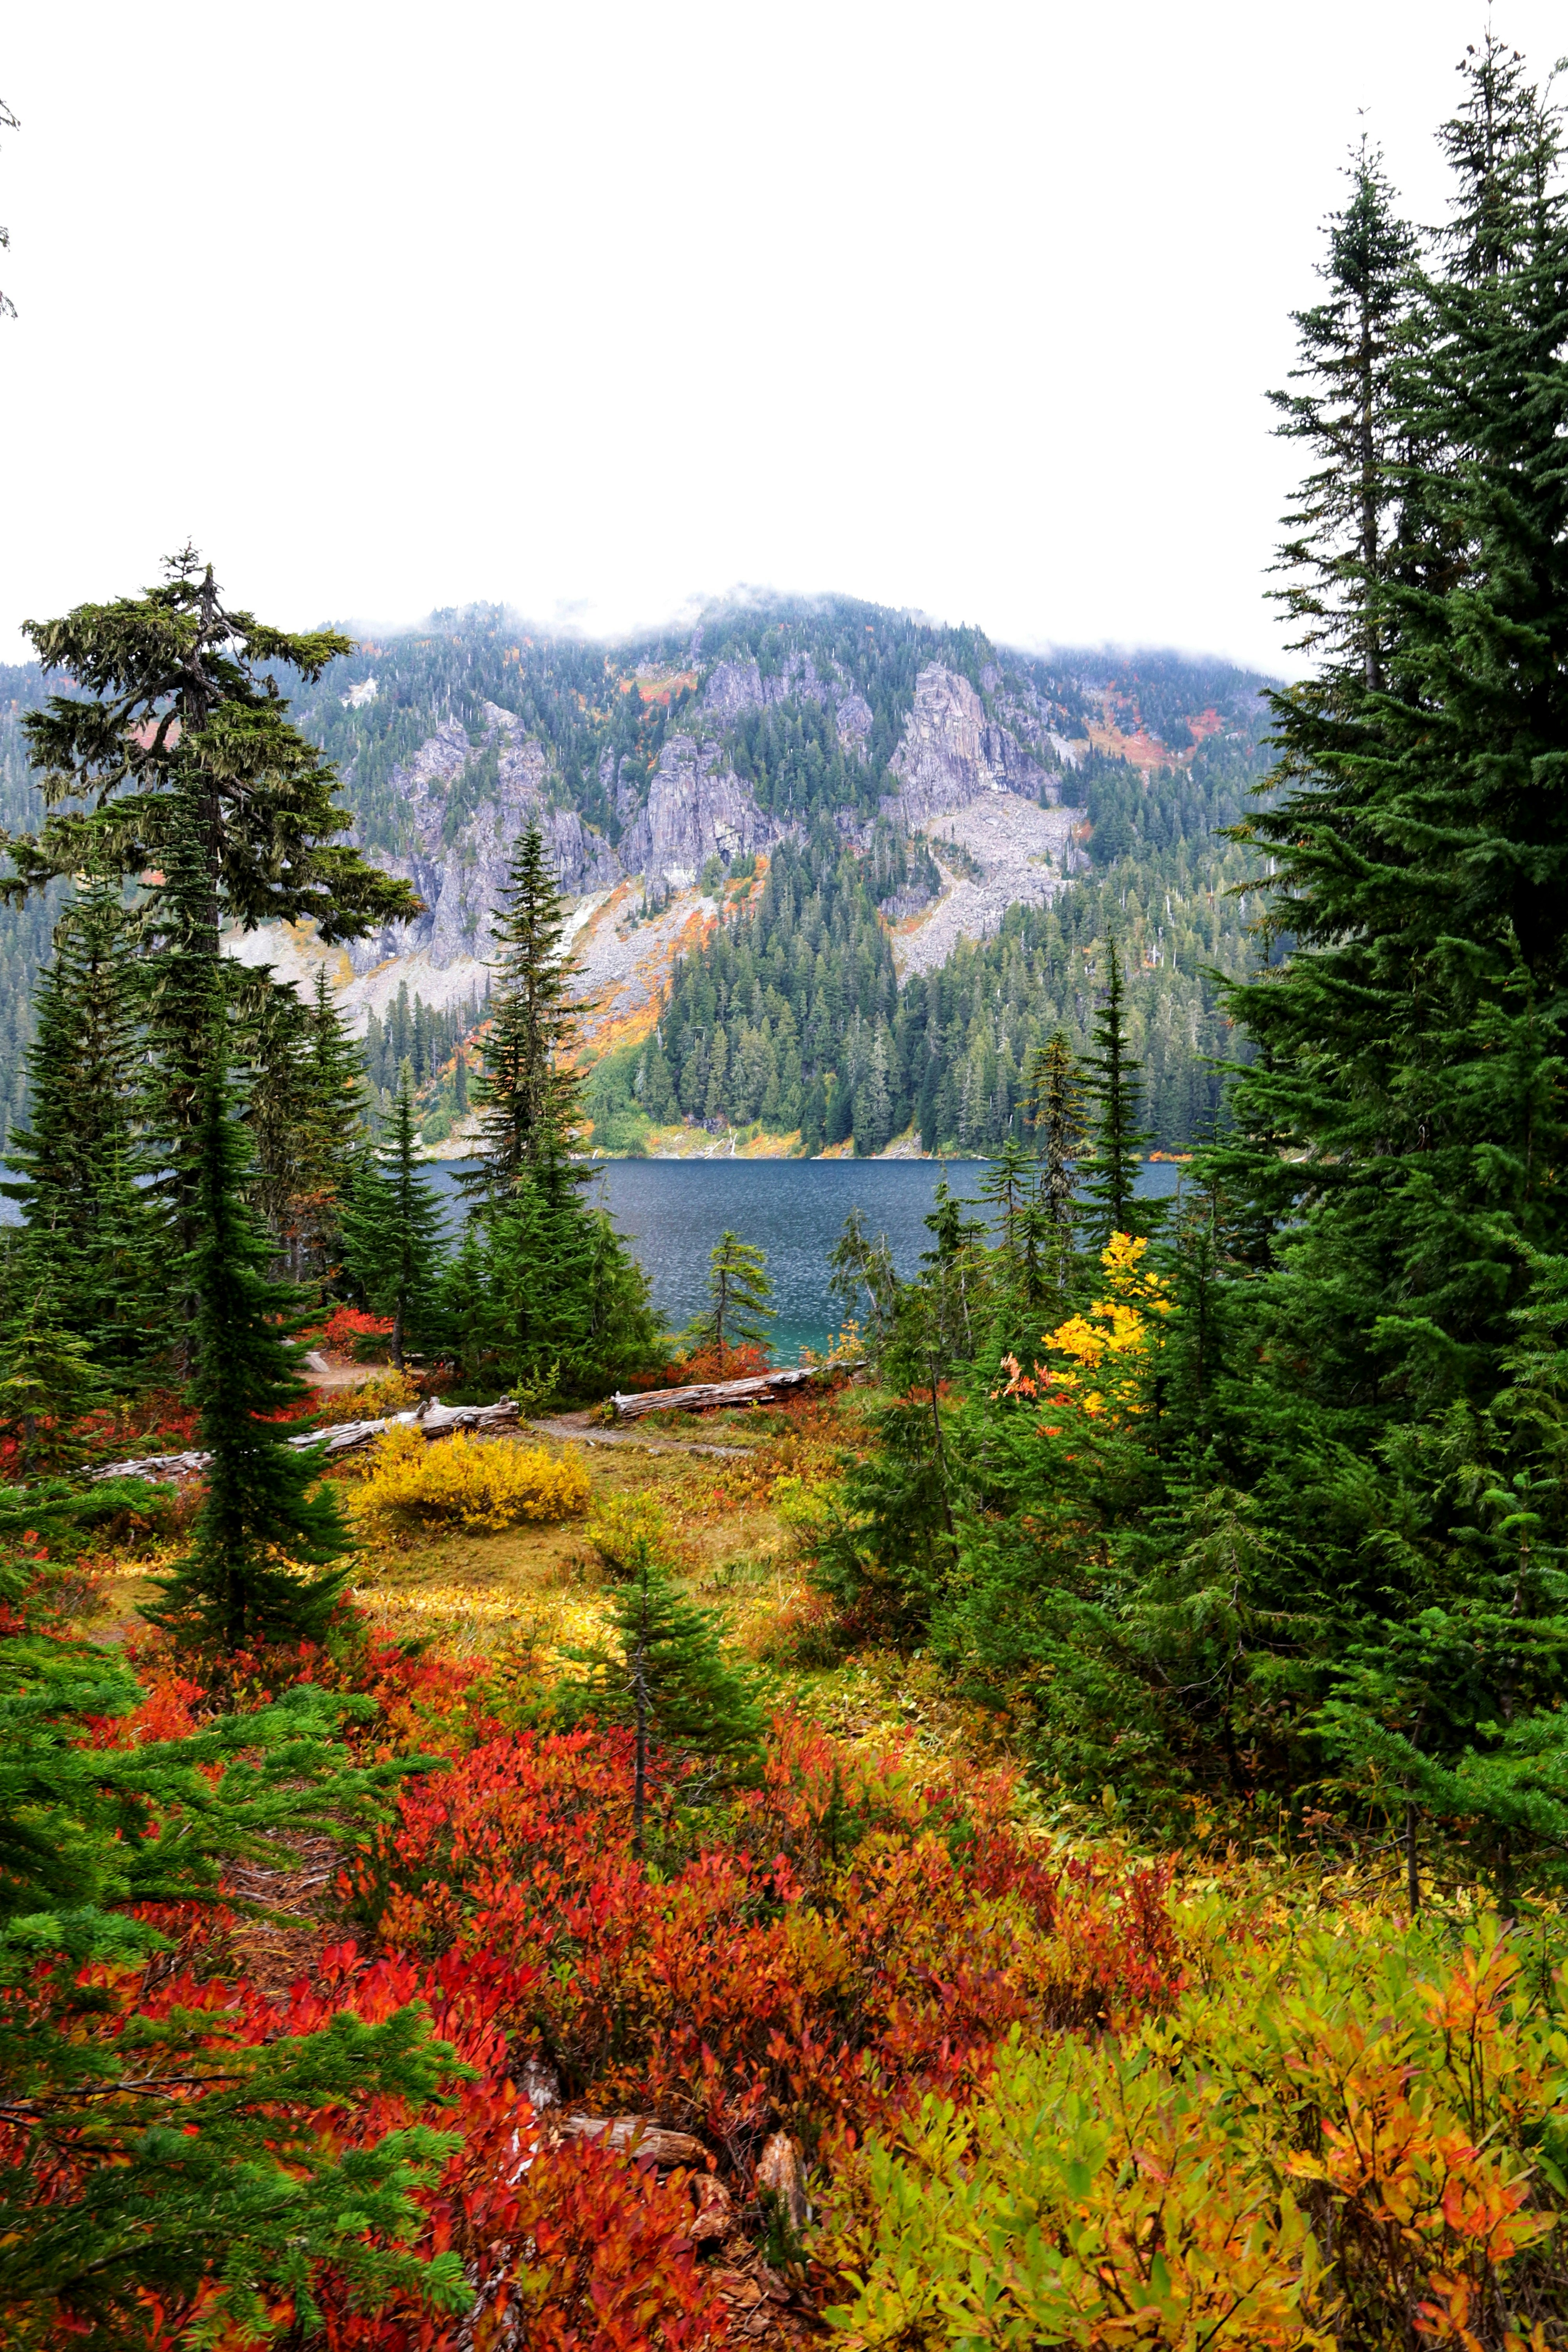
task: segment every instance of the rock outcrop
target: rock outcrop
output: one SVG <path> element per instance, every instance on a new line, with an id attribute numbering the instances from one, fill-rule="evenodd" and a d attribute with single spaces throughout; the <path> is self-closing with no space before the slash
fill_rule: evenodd
<path id="1" fill-rule="evenodd" d="M 625 930 L 626 909 L 616 890 L 628 883 L 654 906 L 688 894 L 715 855 L 727 864 L 773 846 L 782 834 L 733 766 L 721 732 L 748 710 L 808 699 L 830 715 L 846 755 L 868 758 L 873 709 L 839 672 L 827 678 L 798 651 L 765 675 L 757 659 L 719 661 L 707 676 L 695 728 L 665 740 L 654 774 L 605 749 L 598 782 L 613 799 L 618 843 L 552 799 L 551 753 L 510 710 L 485 702 L 482 738 L 447 717 L 391 778 L 403 831 L 397 852 L 370 851 L 375 862 L 413 883 L 426 908 L 412 924 L 386 927 L 348 951 L 355 978 L 347 994 L 386 989 L 395 968 L 415 975 L 427 1002 L 440 1002 L 445 976 L 458 992 L 478 985 L 515 843 L 527 823 L 538 823 L 560 885 L 595 931 L 590 946 L 599 985 L 615 996 L 631 968 L 650 958 L 662 971 L 675 940 Z M 984 877 L 951 875 L 937 904 L 912 888 L 882 910 L 900 928 L 900 961 L 919 966 L 959 932 L 973 938 L 994 927 L 1008 891 L 1028 899 L 1048 895 L 1069 866 L 1067 831 L 1051 807 L 1048 842 L 1037 836 L 1043 810 L 1060 800 L 1060 778 L 1049 769 L 1047 711 L 1029 688 L 989 671 L 989 708 L 966 677 L 933 662 L 921 671 L 892 771 L 900 788 L 881 806 L 904 830 L 934 829 L 978 808 L 1012 810 L 1006 853 L 997 855 L 990 824 L 978 849 Z M 848 803 L 831 812 L 847 843 L 864 840 L 865 814 Z M 1040 751 L 1038 758 L 993 712 L 1003 709 Z M 237 947 L 250 961 L 271 943 Z"/>
<path id="2" fill-rule="evenodd" d="M 749 709 L 772 707 L 790 698 L 813 700 L 826 707 L 834 698 L 834 689 L 820 677 L 810 656 L 792 652 L 782 669 L 764 676 L 754 657 L 744 663 L 718 662 L 710 673 L 700 701 L 703 713 L 725 724 L 731 723 Z"/>
<path id="3" fill-rule="evenodd" d="M 368 853 L 375 864 L 411 881 L 426 904 L 426 913 L 406 925 L 389 926 L 354 946 L 351 955 L 356 971 L 365 971 L 390 957 L 423 951 L 437 968 L 490 952 L 490 926 L 516 841 L 530 821 L 538 823 L 562 887 L 572 896 L 612 887 L 622 876 L 612 845 L 573 811 L 550 807 L 545 799 L 547 752 L 536 740 L 522 735 L 516 716 L 487 704 L 489 731 L 484 749 L 497 752 L 497 779 L 492 793 L 461 813 L 456 828 L 447 824 L 451 799 L 476 753 L 466 730 L 456 719 L 443 720 L 406 764 L 392 772 L 405 814 L 405 846 L 400 854 Z"/>
<path id="4" fill-rule="evenodd" d="M 1029 799 L 1054 801 L 1060 797 L 1058 783 L 1023 748 L 1009 730 L 989 719 L 980 698 L 968 679 L 933 662 L 920 671 L 903 740 L 889 765 L 900 784 L 898 795 L 884 798 L 884 811 L 910 832 L 990 793 L 1006 791 Z"/>
<path id="5" fill-rule="evenodd" d="M 837 703 L 836 713 L 837 729 L 840 744 L 844 751 L 864 759 L 873 722 L 873 712 L 858 692 L 851 692 Z"/>
<path id="6" fill-rule="evenodd" d="M 659 898 L 694 883 L 710 856 L 728 860 L 752 854 L 776 838 L 777 830 L 759 809 L 749 788 L 734 772 L 721 744 L 679 734 L 665 742 L 642 814 L 620 843 L 620 864 L 626 876 L 640 873 L 649 897 Z"/>

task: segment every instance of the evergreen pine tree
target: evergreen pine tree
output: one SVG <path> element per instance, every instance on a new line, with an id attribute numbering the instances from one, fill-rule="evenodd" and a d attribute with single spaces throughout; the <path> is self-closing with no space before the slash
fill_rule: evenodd
<path id="1" fill-rule="evenodd" d="M 1010 1135 L 1005 1138 L 980 1180 L 978 1189 L 982 1199 L 989 1204 L 992 1224 L 1009 1284 L 1021 1279 L 1026 1252 L 1029 1206 L 1034 1185 L 1034 1171 L 1030 1156 L 1020 1142 Z"/>
<path id="2" fill-rule="evenodd" d="M 1304 443 L 1314 464 L 1293 499 L 1289 525 L 1295 535 L 1281 549 L 1278 567 L 1288 578 L 1277 594 L 1300 629 L 1291 648 L 1316 656 L 1319 672 L 1295 697 L 1301 709 L 1344 711 L 1381 689 L 1385 675 L 1385 635 L 1393 622 L 1384 595 L 1408 446 L 1408 420 L 1400 411 L 1398 374 L 1408 319 L 1416 240 L 1398 214 L 1379 155 L 1363 139 L 1349 170 L 1350 201 L 1328 222 L 1323 301 L 1293 315 L 1300 360 L 1290 379 L 1300 389 L 1273 394 L 1283 436 Z"/>
<path id="3" fill-rule="evenodd" d="M 773 1291 L 763 1251 L 727 1228 L 710 1252 L 708 1310 L 691 1326 L 691 1338 L 697 1348 L 715 1349 L 720 1380 L 724 1377 L 727 1350 L 764 1341 L 774 1311 L 769 1303 Z"/>
<path id="4" fill-rule="evenodd" d="M 135 1384 L 169 1335 L 163 1221 L 158 1204 L 139 1180 L 148 1172 L 134 1119 L 138 982 L 119 891 L 100 877 L 89 877 L 56 929 L 54 956 L 38 990 L 36 1037 L 28 1057 L 30 1123 L 11 1135 L 6 1156 L 17 1178 L 0 1189 L 21 1207 L 31 1280 L 46 1269 L 60 1322 L 87 1343 L 92 1362 L 121 1389 Z"/>
<path id="5" fill-rule="evenodd" d="M 725 1657 L 719 1618 L 684 1599 L 657 1559 L 650 1538 L 639 1533 L 629 1545 L 626 1580 L 616 1589 L 609 1617 L 619 1652 L 595 1659 L 604 1678 L 594 1702 L 615 1719 L 628 1720 L 634 1729 L 634 1852 L 643 1851 L 650 1752 L 656 1747 L 687 1759 L 701 1758 L 730 1780 L 743 1777 L 758 1754 L 763 1725 L 751 1674 Z"/>
<path id="6" fill-rule="evenodd" d="M 356 938 L 418 909 L 411 886 L 380 872 L 341 841 L 353 817 L 335 803 L 336 772 L 289 721 L 275 671 L 289 665 L 312 682 L 350 643 L 333 631 L 291 635 L 224 606 L 211 570 L 188 547 L 166 564 L 163 583 L 139 597 L 81 606 L 59 619 L 26 625 L 45 668 L 67 671 L 74 688 L 23 721 L 48 813 L 37 833 L 11 837 L 0 894 L 16 900 L 60 876 L 86 871 L 142 885 L 141 920 L 147 956 L 149 1074 L 145 1119 L 177 1225 L 178 1248 L 187 1256 L 195 1236 L 194 1137 L 201 1120 L 202 1054 L 211 1034 L 209 978 L 217 966 L 222 926 L 310 920 L 324 943 Z"/>
<path id="7" fill-rule="evenodd" d="M 347 1266 L 358 1290 L 373 1311 L 394 1318 L 389 1348 L 392 1363 L 402 1368 L 406 1341 L 423 1347 L 435 1331 L 440 1265 L 444 1252 L 444 1221 L 435 1189 L 417 1174 L 411 1070 L 405 1063 L 377 1162 L 366 1157 L 342 1215 Z"/>
<path id="8" fill-rule="evenodd" d="M 1067 1038 L 1059 1029 L 1032 1055 L 1029 1072 L 1028 1114 L 1039 1170 L 1037 1202 L 1050 1284 L 1059 1290 L 1065 1286 L 1067 1270 L 1072 1255 L 1078 1214 L 1077 1186 L 1088 1132 L 1083 1080 Z"/>
<path id="9" fill-rule="evenodd" d="M 552 1185 L 568 1181 L 567 1156 L 579 1122 L 580 1081 L 568 1058 L 575 1040 L 578 1012 L 568 997 L 573 968 L 561 950 L 566 913 L 548 868 L 541 833 L 531 824 L 516 843 L 493 935 L 499 948 L 483 1069 L 472 1091 L 481 1116 L 479 1166 L 464 1179 L 467 1185 L 494 1202 L 516 1186 L 526 1171 L 543 1175 Z"/>
<path id="10" fill-rule="evenodd" d="M 1297 942 L 1283 968 L 1233 993 L 1232 1005 L 1266 1050 L 1258 1074 L 1236 1088 L 1237 1123 L 1282 1143 L 1302 1211 L 1289 1253 L 1297 1297 L 1279 1307 L 1300 1332 L 1308 1318 L 1318 1391 L 1371 1415 L 1493 1394 L 1531 1251 L 1555 1248 L 1563 1219 L 1563 982 L 1568 961 L 1560 911 L 1568 874 L 1568 487 L 1561 455 L 1568 416 L 1568 248 L 1555 119 L 1525 79 L 1521 61 L 1489 37 L 1465 64 L 1465 103 L 1443 136 L 1458 183 L 1444 271 L 1418 278 L 1394 383 L 1400 522 L 1376 584 L 1381 691 L 1365 698 L 1363 666 L 1346 656 L 1337 694 L 1280 698 L 1277 716 L 1292 788 L 1251 826 L 1277 856 L 1275 925 Z"/>
<path id="11" fill-rule="evenodd" d="M 31 1267 L 25 1255 L 19 1272 L 20 1302 L 7 1319 L 0 1356 L 0 1432 L 15 1444 L 16 1468 L 23 1479 L 69 1464 L 81 1451 L 70 1437 L 73 1423 L 109 1400 L 109 1388 L 92 1362 L 89 1342 L 67 1328 L 60 1316 L 48 1263 Z"/>
<path id="12" fill-rule="evenodd" d="M 0 886 L 13 898 L 57 877 L 88 871 L 135 880 L 163 868 L 174 799 L 187 794 L 196 803 L 213 949 L 220 922 L 311 921 L 326 944 L 358 937 L 418 910 L 411 886 L 382 872 L 340 841 L 353 820 L 335 801 L 336 772 L 289 722 L 274 672 L 287 665 L 310 682 L 352 644 L 331 630 L 293 635 L 224 606 L 211 570 L 188 547 L 166 564 L 163 583 L 139 597 L 79 606 L 60 619 L 25 625 L 44 668 L 66 671 L 74 689 L 23 721 L 49 814 L 37 835 L 14 836 L 6 845 L 15 870 Z"/>
<path id="13" fill-rule="evenodd" d="M 1085 1063 L 1085 1092 L 1094 1109 L 1094 1152 L 1087 1166 L 1088 1217 L 1102 1240 L 1116 1232 L 1132 1234 L 1148 1234 L 1156 1217 L 1150 1204 L 1137 1200 L 1136 1184 L 1141 1152 L 1152 1139 L 1140 1129 L 1140 1065 L 1128 1052 L 1123 976 L 1116 940 L 1107 941 L 1107 987 L 1095 1018 L 1095 1045 Z"/>
<path id="14" fill-rule="evenodd" d="M 236 1048 L 250 1065 L 243 1113 L 258 1171 L 251 1199 L 274 1237 L 281 1273 L 297 1283 L 326 1281 L 341 1252 L 342 1202 L 351 1184 L 363 1121 L 365 1087 L 362 1057 L 331 999 L 324 966 L 318 966 L 311 998 L 305 1003 L 292 988 L 277 985 L 265 969 L 237 993 Z"/>
<path id="15" fill-rule="evenodd" d="M 160 1584 L 163 1598 L 149 1618 L 233 1651 L 269 1643 L 320 1638 L 337 1606 L 349 1571 L 332 1566 L 350 1548 L 331 1490 L 315 1487 L 320 1467 L 312 1451 L 292 1449 L 273 1416 L 305 1395 L 283 1329 L 300 1304 L 297 1290 L 269 1277 L 270 1244 L 246 1203 L 247 1147 L 231 1102 L 221 1021 L 216 1006 L 204 1063 L 195 1156 L 197 1239 L 190 1275 L 196 1304 L 194 1394 L 199 1410 L 202 1444 L 210 1455 L 206 1493 L 185 1559 Z"/>

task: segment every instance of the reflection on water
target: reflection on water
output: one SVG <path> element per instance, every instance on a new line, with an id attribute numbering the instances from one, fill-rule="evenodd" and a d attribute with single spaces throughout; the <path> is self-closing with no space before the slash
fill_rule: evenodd
<path id="1" fill-rule="evenodd" d="M 771 1349 L 776 1361 L 794 1361 L 802 1344 L 822 1349 L 842 1317 L 827 1288 L 827 1258 L 853 1206 L 858 1205 L 870 1234 L 885 1233 L 900 1275 L 911 1276 L 931 1238 L 924 1226 L 942 1170 L 930 1160 L 751 1160 L 717 1159 L 677 1160 L 630 1160 L 606 1162 L 595 1175 L 592 1195 L 608 1208 L 649 1276 L 656 1307 L 671 1330 L 684 1327 L 705 1301 L 709 1254 L 726 1226 L 765 1251 L 777 1309 Z M 1138 1190 L 1148 1197 L 1173 1192 L 1181 1171 L 1167 1162 L 1142 1168 Z M 973 1197 L 985 1162 L 948 1161 L 946 1175 L 955 1195 Z M 455 1166 L 442 1163 L 427 1170 L 459 1216 Z"/>

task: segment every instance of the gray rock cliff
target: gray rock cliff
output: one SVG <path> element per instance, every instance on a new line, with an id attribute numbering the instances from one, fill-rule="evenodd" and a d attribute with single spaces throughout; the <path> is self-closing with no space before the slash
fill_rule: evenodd
<path id="1" fill-rule="evenodd" d="M 989 719 L 979 696 L 966 678 L 934 663 L 920 671 L 903 740 L 889 766 L 900 783 L 898 796 L 884 799 L 884 810 L 911 832 L 988 793 L 1007 791 L 1036 801 L 1059 798 L 1058 783 L 1020 745 L 1011 730 Z"/>
<path id="2" fill-rule="evenodd" d="M 728 861 L 768 846 L 778 832 L 758 808 L 748 786 L 735 774 L 721 744 L 679 734 L 665 742 L 643 813 L 619 844 L 623 871 L 640 874 L 650 897 L 691 886 L 709 857 L 716 855 Z"/>

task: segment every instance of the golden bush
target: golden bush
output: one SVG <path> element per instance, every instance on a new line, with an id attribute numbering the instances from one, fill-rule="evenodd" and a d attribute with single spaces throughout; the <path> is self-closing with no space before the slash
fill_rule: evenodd
<path id="1" fill-rule="evenodd" d="M 329 1426 L 389 1417 L 418 1406 L 422 1392 L 406 1372 L 394 1368 L 367 1381 L 331 1392 L 319 1407 L 317 1418 L 322 1426 Z"/>
<path id="2" fill-rule="evenodd" d="M 675 1548 L 668 1517 L 658 1502 L 648 1494 L 615 1494 L 602 1499 L 589 1523 L 587 1532 L 605 1564 L 619 1576 L 630 1575 L 645 1546 L 651 1559 L 667 1568 L 674 1563 Z"/>
<path id="3" fill-rule="evenodd" d="M 590 1479 L 581 1454 L 572 1451 L 554 1457 L 544 1449 L 461 1433 L 431 1443 L 412 1424 L 391 1429 L 377 1440 L 351 1509 L 357 1523 L 373 1530 L 420 1523 L 459 1525 L 468 1529 L 497 1529 L 519 1523 L 556 1520 L 585 1513 L 591 1497 Z"/>

